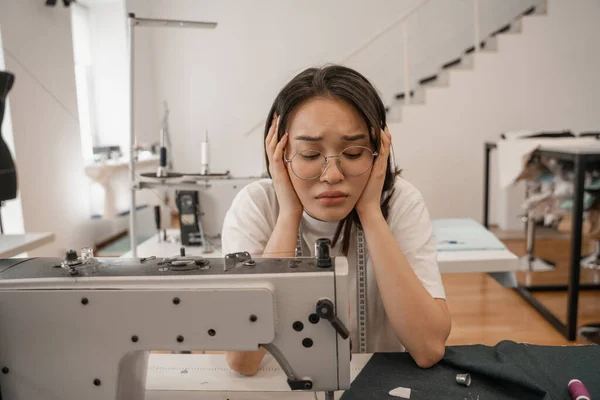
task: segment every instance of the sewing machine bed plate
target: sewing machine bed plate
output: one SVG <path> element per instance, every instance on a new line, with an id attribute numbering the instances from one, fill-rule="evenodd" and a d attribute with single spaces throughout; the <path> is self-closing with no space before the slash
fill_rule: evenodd
<path id="1" fill-rule="evenodd" d="M 230 370 L 223 354 L 151 354 L 149 359 L 146 389 L 146 400 L 256 400 L 261 399 L 284 400 L 314 400 L 314 392 L 291 392 L 285 381 L 285 374 L 274 358 L 267 354 L 257 374 L 252 377 L 246 377 Z M 372 355 L 368 354 L 354 354 L 350 369 L 351 379 L 355 379 Z M 319 399 L 323 399 L 323 393 L 316 393 Z M 342 391 L 337 391 L 336 398 L 341 397 Z"/>

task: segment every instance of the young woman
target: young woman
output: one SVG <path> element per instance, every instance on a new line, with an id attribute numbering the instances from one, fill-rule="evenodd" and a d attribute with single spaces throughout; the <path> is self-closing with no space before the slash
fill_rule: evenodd
<path id="1" fill-rule="evenodd" d="M 349 262 L 351 306 L 350 328 L 354 352 L 379 352 L 408 351 L 419 366 L 425 368 L 432 366 L 443 357 L 451 323 L 439 270 L 431 221 L 420 192 L 398 174 L 390 159 L 391 135 L 387 128 L 384 106 L 375 89 L 366 78 L 352 69 L 336 65 L 308 69 L 293 78 L 277 96 L 268 115 L 265 131 L 265 152 L 270 178 L 251 183 L 238 194 L 225 218 L 222 236 L 224 253 L 244 251 L 265 257 L 294 257 L 297 250 L 306 256 L 314 254 L 314 243 L 317 238 L 328 237 L 332 239 L 331 256 L 345 255 Z M 227 359 L 231 369 L 246 375 L 255 374 L 265 353 L 262 349 L 255 352 L 227 352 Z M 359 330 L 358 301 L 366 310 L 366 325 Z M 367 290 L 367 305 L 357 300 L 357 285 L 361 291 Z M 367 253 L 364 259 L 356 256 Z"/>

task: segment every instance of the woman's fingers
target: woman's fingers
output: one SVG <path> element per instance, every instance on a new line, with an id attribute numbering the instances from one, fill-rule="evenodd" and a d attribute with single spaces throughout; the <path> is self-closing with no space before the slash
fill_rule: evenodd
<path id="1" fill-rule="evenodd" d="M 276 116 L 274 131 L 271 140 L 271 144 L 274 148 L 275 147 L 279 140 L 278 141 L 278 136 L 280 120 L 279 116 Z"/>
<path id="2" fill-rule="evenodd" d="M 279 124 L 279 118 L 275 113 L 266 141 L 267 155 L 272 163 L 273 152 L 274 153 L 277 142 L 277 135 Z"/>
<path id="3" fill-rule="evenodd" d="M 274 115 L 271 121 L 267 135 L 265 139 L 265 144 L 268 146 L 273 135 L 275 124 L 276 126 L 276 116 Z"/>
<path id="4" fill-rule="evenodd" d="M 381 130 L 380 138 L 381 142 L 379 154 L 377 162 L 380 169 L 386 169 L 387 167 L 388 158 L 390 153 L 390 149 L 391 143 L 389 132 L 386 128 Z"/>
<path id="5" fill-rule="evenodd" d="M 282 137 L 275 149 L 273 157 L 274 157 L 274 161 L 278 162 L 283 160 L 283 155 L 285 147 L 287 144 L 288 137 L 288 133 L 286 132 Z"/>

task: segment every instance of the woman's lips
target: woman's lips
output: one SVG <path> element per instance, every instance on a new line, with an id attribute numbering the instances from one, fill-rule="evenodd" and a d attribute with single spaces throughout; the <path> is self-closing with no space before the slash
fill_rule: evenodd
<path id="1" fill-rule="evenodd" d="M 342 204 L 348 197 L 345 193 L 338 191 L 328 191 L 322 193 L 317 196 L 317 198 L 321 205 L 329 206 L 338 205 Z"/>

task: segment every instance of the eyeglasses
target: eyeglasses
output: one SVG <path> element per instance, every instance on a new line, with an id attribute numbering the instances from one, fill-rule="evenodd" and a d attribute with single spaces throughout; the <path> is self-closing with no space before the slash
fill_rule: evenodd
<path id="1" fill-rule="evenodd" d="M 360 146 L 352 146 L 345 149 L 336 156 L 324 156 L 320 151 L 314 150 L 304 150 L 297 153 L 290 159 L 283 158 L 291 167 L 292 172 L 299 178 L 305 180 L 313 180 L 319 178 L 326 169 L 329 159 L 336 158 L 341 171 L 348 176 L 359 176 L 367 172 L 371 168 L 378 153 L 366 147 Z"/>

